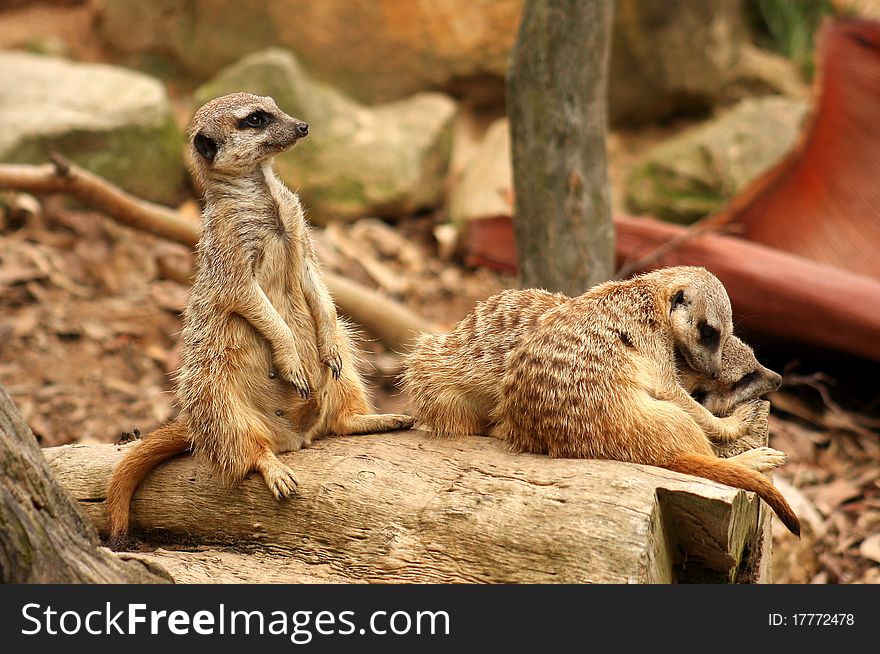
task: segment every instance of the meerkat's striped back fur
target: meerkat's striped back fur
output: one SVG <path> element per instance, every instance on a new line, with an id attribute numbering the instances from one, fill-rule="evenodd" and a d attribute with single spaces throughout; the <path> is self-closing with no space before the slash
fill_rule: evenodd
<path id="1" fill-rule="evenodd" d="M 404 371 L 401 376 L 401 387 L 408 400 L 408 409 L 423 425 L 444 436 L 454 436 L 488 433 L 490 415 L 500 401 L 501 380 L 505 367 L 505 357 L 519 342 L 523 335 L 533 328 L 544 312 L 569 300 L 566 295 L 534 289 L 521 290 L 505 290 L 480 303 L 447 334 L 426 333 L 419 336 L 404 360 Z"/>

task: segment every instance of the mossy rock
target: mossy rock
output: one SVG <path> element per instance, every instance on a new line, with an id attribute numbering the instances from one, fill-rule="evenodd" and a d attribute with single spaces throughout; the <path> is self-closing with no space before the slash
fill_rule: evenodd
<path id="1" fill-rule="evenodd" d="M 138 196 L 167 204 L 177 204 L 184 196 L 186 175 L 181 156 L 182 136 L 174 120 L 164 88 L 159 82 L 141 74 L 112 66 L 74 63 L 62 59 L 22 53 L 7 52 L 0 55 L 0 120 L 5 126 L 0 135 L 0 161 L 12 163 L 46 163 L 51 152 L 58 152 L 85 168 L 106 178 Z"/>
<path id="2" fill-rule="evenodd" d="M 809 106 L 804 100 L 778 97 L 745 100 L 716 119 L 689 129 L 660 144 L 647 153 L 628 176 L 626 184 L 626 200 L 628 211 L 650 215 L 674 222 L 689 223 L 721 208 L 749 183 L 781 160 L 794 147 Z"/>

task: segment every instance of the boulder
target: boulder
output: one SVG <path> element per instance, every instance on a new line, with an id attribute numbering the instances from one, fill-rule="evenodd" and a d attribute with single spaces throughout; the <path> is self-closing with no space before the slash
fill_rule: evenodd
<path id="1" fill-rule="evenodd" d="M 420 208 L 434 206 L 440 201 L 450 153 L 451 129 L 457 105 L 449 97 L 436 93 L 422 93 L 400 101 L 376 106 L 366 106 L 330 87 L 312 80 L 291 52 L 279 49 L 270 49 L 246 57 L 197 90 L 194 101 L 199 105 L 224 94 L 239 91 L 272 96 L 282 110 L 310 124 L 310 135 L 293 150 L 278 156 L 276 167 L 281 178 L 300 193 L 314 221 L 322 224 L 331 219 L 353 219 L 367 213 L 392 217 L 408 214 Z"/>
<path id="2" fill-rule="evenodd" d="M 169 204 L 177 203 L 183 195 L 186 177 L 180 153 L 183 142 L 162 83 L 139 73 L 106 65 L 72 63 L 64 59 L 14 52 L 0 52 L 0 121 L 4 126 L 0 133 L 0 161 L 11 163 L 45 163 L 53 151 L 59 152 L 83 167 L 105 177 L 138 196 Z"/>
<path id="3" fill-rule="evenodd" d="M 719 209 L 752 180 L 781 160 L 795 144 L 800 133 L 801 124 L 808 111 L 808 102 L 802 99 L 771 96 L 757 99 L 746 99 L 717 118 L 686 130 L 650 150 L 634 168 L 626 180 L 626 202 L 630 211 L 647 214 L 675 222 L 690 222 Z"/>
<path id="4" fill-rule="evenodd" d="M 695 2 L 691 0 L 618 0 L 615 4 L 613 36 L 609 77 L 609 109 L 611 121 L 616 124 L 634 124 L 657 120 L 676 113 L 693 113 L 710 109 L 721 98 L 729 72 L 735 68 L 741 43 L 748 39 L 744 24 L 742 0 L 715 0 L 711 2 Z"/>
<path id="5" fill-rule="evenodd" d="M 504 107 L 504 79 L 524 0 L 444 0 L 438 3 L 409 0 L 324 0 L 315 3 L 298 0 L 266 0 L 257 4 L 230 0 L 194 0 L 184 3 L 174 0 L 103 0 L 99 28 L 104 41 L 124 59 L 149 70 L 184 75 L 200 83 L 246 55 L 273 45 L 292 51 L 312 74 L 366 103 L 385 102 L 428 90 L 443 90 L 480 106 Z M 744 26 L 742 0 L 692 1 L 616 0 L 609 90 L 611 119 L 614 124 L 642 123 L 680 112 L 707 111 L 719 100 L 725 84 L 725 76 L 737 59 L 739 44 L 750 39 Z"/>
<path id="6" fill-rule="evenodd" d="M 273 45 L 289 49 L 317 76 L 366 102 L 381 102 L 402 98 L 423 90 L 473 84 L 476 91 L 482 91 L 486 78 L 494 80 L 492 92 L 494 100 L 503 100 L 503 78 L 510 49 L 514 41 L 522 0 L 445 0 L 441 2 L 414 2 L 410 0 L 324 0 L 315 3 L 298 0 L 270 0 L 249 4 L 234 0 L 198 0 L 182 3 L 177 0 L 103 0 L 100 28 L 104 40 L 121 54 L 144 65 L 155 64 L 156 59 L 168 61 L 197 80 L 204 80 L 247 54 Z"/>

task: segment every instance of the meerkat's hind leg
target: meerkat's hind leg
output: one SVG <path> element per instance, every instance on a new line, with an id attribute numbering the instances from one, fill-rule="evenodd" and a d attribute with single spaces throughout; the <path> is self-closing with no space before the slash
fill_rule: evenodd
<path id="1" fill-rule="evenodd" d="M 267 449 L 257 458 L 253 466 L 262 475 L 267 486 L 277 500 L 282 500 L 297 493 L 298 485 L 296 478 L 292 470 L 281 462 L 271 450 Z"/>
<path id="2" fill-rule="evenodd" d="M 408 429 L 414 426 L 415 420 L 412 416 L 401 414 L 353 414 L 343 421 L 339 428 L 339 434 L 368 434 Z"/>
<path id="3" fill-rule="evenodd" d="M 758 447 L 746 451 L 727 459 L 729 461 L 758 472 L 765 472 L 776 468 L 785 463 L 787 459 L 787 454 L 769 447 Z"/>

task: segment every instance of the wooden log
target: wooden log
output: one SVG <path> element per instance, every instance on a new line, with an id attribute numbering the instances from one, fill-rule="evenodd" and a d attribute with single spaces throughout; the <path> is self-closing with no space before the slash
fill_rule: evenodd
<path id="1" fill-rule="evenodd" d="M 287 568 L 273 567 L 267 581 L 312 581 L 309 571 L 319 571 L 324 580 L 355 582 L 604 582 L 625 583 L 756 579 L 760 568 L 761 509 L 754 494 L 657 468 L 609 461 L 550 459 L 543 456 L 510 453 L 494 439 L 475 437 L 446 441 L 414 431 L 327 439 L 306 450 L 281 456 L 299 477 L 299 495 L 285 502 L 276 502 L 255 473 L 235 488 L 224 488 L 210 472 L 189 455 L 179 456 L 153 470 L 131 502 L 133 532 L 166 543 L 208 544 L 234 552 L 244 549 L 282 557 Z M 101 532 L 106 529 L 105 491 L 110 472 L 130 445 L 70 445 L 43 450 L 51 467 Z M 218 563 L 218 575 L 224 580 L 233 567 Z M 210 568 L 202 553 L 198 565 Z M 162 555 L 171 560 L 186 554 Z M 187 566 L 168 564 L 172 571 Z"/>

